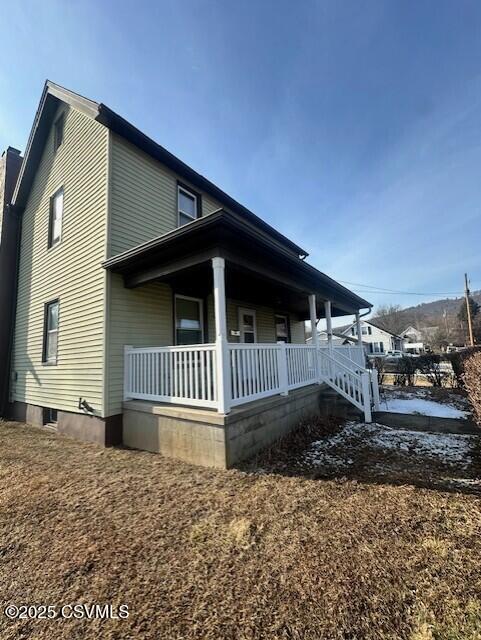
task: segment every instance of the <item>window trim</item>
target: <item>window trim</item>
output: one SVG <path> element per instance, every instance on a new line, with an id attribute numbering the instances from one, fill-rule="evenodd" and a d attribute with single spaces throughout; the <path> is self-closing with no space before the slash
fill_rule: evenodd
<path id="1" fill-rule="evenodd" d="M 56 366 L 58 363 L 58 344 L 60 325 L 60 298 L 55 298 L 44 303 L 43 337 L 42 354 L 42 366 Z M 50 307 L 55 304 L 59 305 L 58 306 L 57 335 L 57 347 L 55 356 L 55 360 L 49 360 L 47 356 L 48 336 L 48 312 Z"/>
<path id="2" fill-rule="evenodd" d="M 177 300 L 180 299 L 191 301 L 199 302 L 199 315 L 201 327 L 201 344 L 205 344 L 204 319 L 204 300 L 200 298 L 193 297 L 180 294 L 174 294 L 174 335 L 174 345 L 179 346 L 190 346 L 188 345 L 179 345 L 177 338 Z"/>
<path id="3" fill-rule="evenodd" d="M 250 344 L 244 342 L 243 337 L 243 333 L 241 317 L 244 312 L 249 315 L 253 315 L 254 319 L 254 343 L 257 343 L 257 321 L 256 310 L 251 308 L 245 307 L 239 307 L 238 312 L 239 339 L 240 343 Z"/>
<path id="4" fill-rule="evenodd" d="M 177 181 L 177 221 L 178 227 L 184 226 L 185 224 L 189 224 L 189 222 L 185 223 L 181 223 L 181 214 L 186 217 L 190 219 L 190 223 L 194 221 L 201 217 L 202 208 L 201 201 L 201 195 L 195 191 L 183 184 Z M 180 193 L 181 191 L 185 193 L 188 197 L 194 198 L 195 204 L 195 209 L 196 215 L 197 216 L 193 217 L 188 213 L 181 211 L 180 206 Z"/>
<path id="5" fill-rule="evenodd" d="M 48 237 L 48 250 L 52 249 L 60 244 L 61 244 L 63 235 L 63 224 L 65 204 L 65 195 L 64 186 L 62 185 L 50 196 L 49 205 L 49 214 Z M 54 204 L 55 198 L 62 192 L 62 212 L 60 230 L 60 235 L 59 239 L 54 242 L 53 239 L 53 218 Z"/>
<path id="6" fill-rule="evenodd" d="M 290 315 L 287 313 L 275 313 L 274 316 L 275 328 L 275 332 L 276 342 L 278 342 L 277 328 L 277 324 L 276 320 L 278 317 L 286 320 L 287 336 L 287 342 L 288 344 L 292 342 L 291 335 L 291 330 Z"/>
<path id="7" fill-rule="evenodd" d="M 64 139 L 65 117 L 65 112 L 62 112 L 57 118 L 54 122 L 54 153 L 56 153 L 58 149 L 62 146 Z M 58 130 L 60 123 L 62 126 L 61 133 L 61 139 L 58 143 Z"/>

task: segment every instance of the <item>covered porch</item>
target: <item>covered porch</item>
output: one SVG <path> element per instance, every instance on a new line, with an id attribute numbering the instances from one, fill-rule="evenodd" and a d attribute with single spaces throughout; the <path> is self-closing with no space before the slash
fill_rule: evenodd
<path id="1" fill-rule="evenodd" d="M 124 401 L 140 400 L 212 410 L 225 417 L 235 407 L 273 396 L 287 396 L 295 390 L 312 385 L 328 384 L 364 412 L 366 420 L 370 420 L 372 392 L 372 376 L 366 369 L 362 344 L 333 347 L 331 317 L 355 314 L 359 324 L 359 311 L 370 304 L 306 263 L 301 249 L 260 221 L 257 225 L 225 210 L 220 210 L 106 261 L 105 268 L 122 275 L 126 288 L 137 288 L 152 282 L 167 282 L 175 293 L 172 345 L 124 346 Z M 303 326 L 307 319 L 315 329 L 319 318 L 326 318 L 329 344 L 321 348 L 314 329 L 311 344 L 305 345 Z M 264 339 L 260 341 L 256 309 L 260 305 L 271 310 L 270 325 L 263 328 Z M 239 301 L 233 314 L 230 301 Z"/>

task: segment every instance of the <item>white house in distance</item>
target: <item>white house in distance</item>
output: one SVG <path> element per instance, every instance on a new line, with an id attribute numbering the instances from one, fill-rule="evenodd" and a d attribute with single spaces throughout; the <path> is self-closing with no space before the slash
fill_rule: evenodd
<path id="1" fill-rule="evenodd" d="M 388 351 L 399 350 L 404 352 L 404 337 L 393 334 L 370 321 L 360 320 L 362 342 L 368 355 L 373 354 L 384 354 Z M 357 341 L 357 330 L 356 321 L 351 324 L 333 328 L 333 343 L 342 344 L 351 344 Z M 322 330 L 319 334 L 319 341 L 327 341 L 327 332 Z"/>
<path id="2" fill-rule="evenodd" d="M 408 353 L 421 354 L 430 349 L 430 345 L 426 343 L 426 340 L 432 340 L 438 330 L 438 326 L 430 327 L 424 327 L 419 329 L 411 325 L 410 325 L 400 334 L 404 340 L 404 348 Z"/>

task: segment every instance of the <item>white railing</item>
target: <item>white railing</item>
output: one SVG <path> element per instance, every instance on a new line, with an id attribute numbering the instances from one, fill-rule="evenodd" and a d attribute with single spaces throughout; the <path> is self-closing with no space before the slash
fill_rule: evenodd
<path id="1" fill-rule="evenodd" d="M 332 352 L 337 356 L 338 354 L 341 358 L 346 357 L 357 364 L 364 369 L 366 365 L 366 358 L 364 348 L 357 345 L 332 345 Z M 324 344 L 320 346 L 321 352 L 327 351 L 330 348 Z"/>
<path id="2" fill-rule="evenodd" d="M 201 344 L 189 346 L 143 348 L 125 347 L 124 398 L 166 402 L 211 408 L 228 411 L 230 407 L 278 394 L 286 395 L 292 390 L 308 385 L 325 382 L 365 413 L 366 422 L 371 420 L 371 397 L 378 398 L 377 378 L 359 363 L 359 347 L 347 347 L 353 351 L 342 350 L 338 347 L 330 351 L 324 348 L 317 350 L 313 345 L 278 344 L 238 344 L 228 343 L 225 347 L 227 370 L 223 377 L 216 344 Z M 223 403 L 219 397 L 219 380 L 225 380 Z"/>
<path id="3" fill-rule="evenodd" d="M 212 344 L 200 344 L 188 346 L 135 348 L 125 346 L 124 392 L 124 399 L 139 399 L 216 408 L 217 404 L 217 375 L 215 355 L 216 346 Z"/>
<path id="4" fill-rule="evenodd" d="M 364 412 L 366 422 L 371 422 L 371 378 L 370 374 L 366 369 L 352 368 L 344 363 L 334 352 L 321 351 L 320 364 L 320 370 L 321 378 L 330 386 L 359 409 Z"/>
<path id="5" fill-rule="evenodd" d="M 228 350 L 230 359 L 232 392 L 231 407 L 250 401 L 278 394 L 283 392 L 282 365 L 280 356 L 281 350 L 278 344 L 228 344 Z"/>

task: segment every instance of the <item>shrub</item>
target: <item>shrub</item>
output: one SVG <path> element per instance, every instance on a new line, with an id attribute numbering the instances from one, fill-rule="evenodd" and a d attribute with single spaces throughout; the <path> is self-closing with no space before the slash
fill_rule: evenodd
<path id="1" fill-rule="evenodd" d="M 473 410 L 473 414 L 476 422 L 481 426 L 481 351 L 471 353 L 470 357 L 465 360 L 464 365 L 464 384 Z"/>
<path id="2" fill-rule="evenodd" d="M 396 384 L 402 386 L 413 386 L 415 381 L 415 374 L 417 366 L 414 358 L 408 357 L 403 356 L 397 364 L 397 374 L 395 378 Z"/>
<path id="3" fill-rule="evenodd" d="M 467 359 L 471 357 L 474 353 L 481 352 L 481 347 L 470 347 L 462 351 L 448 354 L 446 356 L 448 360 L 452 365 L 454 380 L 456 384 L 459 388 L 464 388 L 464 384 L 465 364 Z"/>
<path id="4" fill-rule="evenodd" d="M 441 364 L 441 357 L 437 354 L 425 354 L 416 359 L 416 367 L 421 373 L 425 375 L 428 381 L 435 387 L 442 387 L 443 381 L 446 376 L 445 372 L 442 371 Z"/>

